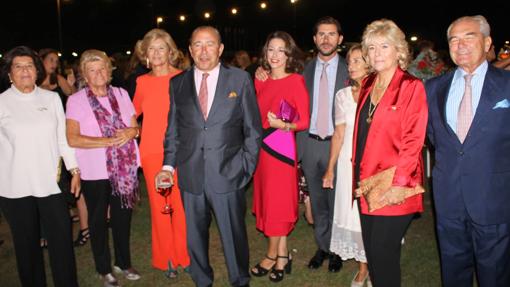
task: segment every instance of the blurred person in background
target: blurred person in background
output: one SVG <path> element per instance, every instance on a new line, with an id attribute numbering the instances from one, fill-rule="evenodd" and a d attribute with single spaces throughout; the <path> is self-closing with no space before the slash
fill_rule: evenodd
<path id="1" fill-rule="evenodd" d="M 57 92 L 62 102 L 64 110 L 65 111 L 68 97 L 76 91 L 75 86 L 76 80 L 75 75 L 72 69 L 68 69 L 67 79 L 58 73 L 60 63 L 57 49 L 45 48 L 40 50 L 38 54 L 41 58 L 46 72 L 46 76 L 40 87 L 52 91 Z M 69 192 L 70 188 L 69 184 L 71 176 L 67 171 L 65 164 L 64 162 L 59 182 L 59 185 L 64 194 L 67 194 L 66 199 L 69 205 L 71 206 L 75 204 L 78 210 L 78 217 L 72 215 L 73 222 L 79 219 L 80 229 L 78 236 L 74 242 L 74 246 L 83 246 L 88 240 L 90 236 L 88 228 L 88 222 L 86 205 L 84 197 L 80 195 L 78 199 L 74 199 L 74 196 L 69 197 Z M 41 246 L 46 248 L 47 242 L 43 237 L 41 240 Z"/>

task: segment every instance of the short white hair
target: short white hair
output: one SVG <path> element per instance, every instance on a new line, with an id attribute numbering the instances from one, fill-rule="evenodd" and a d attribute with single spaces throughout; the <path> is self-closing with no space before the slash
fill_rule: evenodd
<path id="1" fill-rule="evenodd" d="M 482 33 L 484 37 L 489 37 L 490 35 L 490 26 L 488 22 L 484 16 L 480 15 L 477 15 L 473 16 L 464 16 L 457 19 L 450 24 L 447 30 L 447 38 L 448 40 L 450 36 L 450 32 L 453 26 L 458 23 L 464 21 L 469 21 L 478 23 L 480 28 L 480 32 Z"/>

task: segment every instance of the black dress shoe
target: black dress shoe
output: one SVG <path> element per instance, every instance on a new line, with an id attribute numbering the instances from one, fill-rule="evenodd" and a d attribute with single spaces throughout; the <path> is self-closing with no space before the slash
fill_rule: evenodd
<path id="1" fill-rule="evenodd" d="M 334 272 L 335 273 L 340 271 L 343 266 L 342 260 L 341 260 L 340 256 L 339 256 L 335 254 L 330 254 L 329 257 L 328 271 L 330 272 Z"/>
<path id="2" fill-rule="evenodd" d="M 320 249 L 319 248 L 316 252 L 316 253 L 311 259 L 308 265 L 308 268 L 313 269 L 317 269 L 322 266 L 323 262 L 327 256 L 328 254 L 328 253 Z"/>

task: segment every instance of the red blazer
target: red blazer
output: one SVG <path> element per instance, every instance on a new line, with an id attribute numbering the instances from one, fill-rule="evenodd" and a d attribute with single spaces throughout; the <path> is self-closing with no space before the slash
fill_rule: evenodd
<path id="1" fill-rule="evenodd" d="M 360 181 L 392 166 L 397 166 L 393 180 L 393 186 L 402 186 L 413 187 L 419 184 L 423 184 L 423 160 L 421 154 L 425 138 L 428 115 L 428 110 L 425 91 L 423 82 L 398 68 L 391 81 L 374 114 L 367 138 L 364 152 L 360 165 Z M 361 197 L 361 213 L 372 215 L 387 215 L 392 216 L 409 214 L 423 211 L 422 194 L 408 198 L 400 205 L 387 206 L 369 213 L 365 199 Z M 369 96 L 375 82 L 375 73 L 365 79 L 361 87 L 359 103 L 357 107 L 353 141 L 353 154 L 352 159 L 356 158 L 358 123 L 360 119 L 360 111 Z M 365 120 L 366 116 L 362 116 L 361 120 Z M 357 182 L 352 186 L 357 188 Z M 355 164 L 353 159 L 353 169 Z"/>

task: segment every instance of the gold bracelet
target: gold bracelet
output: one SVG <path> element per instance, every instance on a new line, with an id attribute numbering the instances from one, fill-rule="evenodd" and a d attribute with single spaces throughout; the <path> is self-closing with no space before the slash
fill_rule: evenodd
<path id="1" fill-rule="evenodd" d="M 73 168 L 69 170 L 69 173 L 74 176 L 74 175 L 78 175 L 82 173 L 81 172 L 79 168 L 77 167 L 75 168 Z"/>

